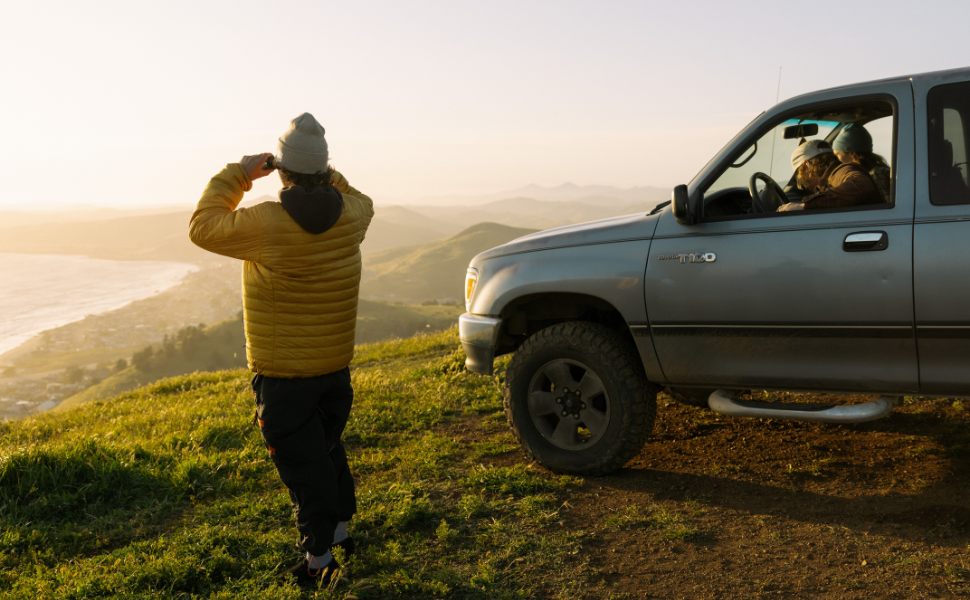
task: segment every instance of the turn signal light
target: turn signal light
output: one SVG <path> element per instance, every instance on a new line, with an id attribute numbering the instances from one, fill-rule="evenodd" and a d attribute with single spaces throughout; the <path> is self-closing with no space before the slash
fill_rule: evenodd
<path id="1" fill-rule="evenodd" d="M 468 268 L 466 273 L 465 284 L 465 298 L 466 310 L 470 310 L 470 302 L 478 281 L 478 270 L 474 268 Z"/>

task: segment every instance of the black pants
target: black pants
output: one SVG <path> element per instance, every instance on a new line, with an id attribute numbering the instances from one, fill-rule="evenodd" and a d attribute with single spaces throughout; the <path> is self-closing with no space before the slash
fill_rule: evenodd
<path id="1" fill-rule="evenodd" d="M 355 490 L 345 451 L 340 439 L 350 413 L 353 397 L 349 368 L 313 378 L 286 379 L 254 375 L 252 383 L 261 433 L 281 479 L 288 489 L 295 512 L 300 544 L 303 550 L 317 556 L 323 555 L 329 550 L 337 522 L 350 520 L 356 510 Z"/>

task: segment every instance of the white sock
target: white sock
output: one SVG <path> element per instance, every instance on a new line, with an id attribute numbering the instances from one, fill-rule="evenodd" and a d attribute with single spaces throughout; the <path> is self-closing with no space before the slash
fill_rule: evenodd
<path id="1" fill-rule="evenodd" d="M 306 556 L 308 563 L 308 567 L 315 570 L 321 569 L 327 566 L 332 561 L 332 553 L 328 550 L 323 556 L 314 556 L 308 552 Z"/>
<path id="2" fill-rule="evenodd" d="M 333 544 L 336 544 L 342 542 L 348 538 L 349 534 L 347 528 L 347 522 L 338 522 L 334 534 L 333 540 Z"/>

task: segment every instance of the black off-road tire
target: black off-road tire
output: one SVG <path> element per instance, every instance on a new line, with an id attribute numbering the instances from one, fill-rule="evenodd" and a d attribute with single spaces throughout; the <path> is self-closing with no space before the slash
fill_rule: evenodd
<path id="1" fill-rule="evenodd" d="M 508 367 L 504 384 L 504 401 L 505 413 L 516 438 L 530 457 L 545 467 L 557 473 L 593 476 L 604 475 L 620 468 L 639 452 L 652 431 L 656 413 L 656 395 L 659 388 L 648 381 L 637 351 L 632 342 L 619 333 L 602 325 L 588 322 L 568 322 L 549 327 L 534 334 L 516 352 Z M 539 370 L 549 363 L 560 359 L 581 362 L 600 379 L 608 397 L 610 417 L 602 435 L 592 446 L 574 450 L 566 450 L 553 444 L 536 427 L 528 407 L 530 387 Z"/>

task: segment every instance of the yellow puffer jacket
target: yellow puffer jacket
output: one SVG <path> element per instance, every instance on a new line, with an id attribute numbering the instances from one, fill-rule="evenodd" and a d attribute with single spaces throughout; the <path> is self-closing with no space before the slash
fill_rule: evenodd
<path id="1" fill-rule="evenodd" d="M 323 233 L 309 233 L 289 215 L 280 202 L 265 202 L 249 208 L 235 209 L 253 183 L 240 164 L 230 164 L 210 181 L 191 219 L 189 230 L 190 239 L 203 249 L 244 261 L 242 282 L 247 355 L 250 370 L 263 375 L 282 378 L 312 377 L 337 371 L 349 365 L 353 356 L 361 265 L 360 245 L 374 213 L 372 200 L 349 185 L 342 175 L 334 173 L 333 184 L 340 194 L 329 190 L 335 198 L 342 196 L 343 206 L 337 221 Z"/>

